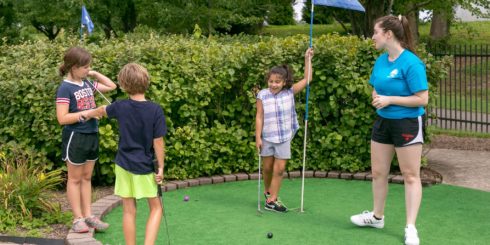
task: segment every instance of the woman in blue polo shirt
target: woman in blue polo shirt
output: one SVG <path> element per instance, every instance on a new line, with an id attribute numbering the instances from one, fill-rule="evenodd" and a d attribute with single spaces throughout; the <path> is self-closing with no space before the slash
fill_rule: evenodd
<path id="1" fill-rule="evenodd" d="M 420 172 L 423 138 L 424 117 L 425 112 L 424 107 L 428 102 L 428 85 L 424 63 L 418 58 L 414 51 L 412 38 L 407 19 L 402 16 L 384 16 L 377 20 L 374 29 L 373 40 L 377 49 L 387 50 L 376 60 L 369 83 L 373 86 L 372 99 L 372 104 L 376 109 L 378 116 L 373 127 L 371 141 L 371 164 L 373 179 L 372 187 L 373 195 L 373 211 L 367 211 L 351 217 L 351 221 L 358 226 L 368 226 L 378 228 L 384 228 L 384 214 L 385 202 L 388 190 L 388 177 L 393 156 L 396 153 L 400 168 L 404 178 L 405 188 L 406 221 L 405 234 L 405 244 L 419 244 L 419 239 L 415 224 L 422 197 L 422 188 L 420 178 Z"/>

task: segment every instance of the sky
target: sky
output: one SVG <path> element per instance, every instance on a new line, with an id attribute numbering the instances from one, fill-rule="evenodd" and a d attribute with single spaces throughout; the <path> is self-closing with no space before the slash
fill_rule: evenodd
<path id="1" fill-rule="evenodd" d="M 294 5 L 293 6 L 295 13 L 295 19 L 296 21 L 300 21 L 301 19 L 301 11 L 304 5 L 305 4 L 301 1 L 297 1 L 298 3 Z"/>

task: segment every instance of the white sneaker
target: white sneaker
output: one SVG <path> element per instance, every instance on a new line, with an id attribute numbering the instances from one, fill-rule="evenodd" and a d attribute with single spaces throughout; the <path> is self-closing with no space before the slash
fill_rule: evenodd
<path id="1" fill-rule="evenodd" d="M 419 245 L 420 241 L 418 235 L 417 229 L 412 225 L 408 225 L 405 229 L 405 245 Z"/>
<path id="2" fill-rule="evenodd" d="M 360 214 L 351 216 L 351 222 L 358 226 L 365 227 L 363 226 L 368 226 L 378 228 L 383 228 L 384 226 L 384 215 L 381 220 L 374 218 L 374 213 L 369 211 L 364 211 Z"/>

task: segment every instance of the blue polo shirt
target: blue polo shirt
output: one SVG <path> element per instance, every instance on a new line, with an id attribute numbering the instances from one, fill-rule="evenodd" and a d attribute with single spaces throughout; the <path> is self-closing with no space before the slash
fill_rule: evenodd
<path id="1" fill-rule="evenodd" d="M 396 60 L 392 61 L 388 61 L 388 53 L 382 54 L 376 61 L 369 82 L 374 88 L 378 95 L 393 96 L 410 96 L 421 91 L 428 90 L 428 84 L 425 65 L 417 56 L 408 50 L 404 50 Z M 377 114 L 384 118 L 392 119 L 415 118 L 424 114 L 425 112 L 424 107 L 410 107 L 395 105 L 390 105 L 381 109 L 377 109 Z"/>
<path id="2" fill-rule="evenodd" d="M 117 101 L 106 107 L 108 118 L 114 118 L 118 121 L 119 131 L 119 140 L 118 151 L 116 157 L 116 164 L 128 171 L 134 174 L 148 174 L 154 172 L 153 156 L 154 158 L 153 140 L 164 136 L 167 132 L 165 117 L 162 109 L 159 105 L 149 101 L 138 101 L 127 99 L 125 100 Z"/>

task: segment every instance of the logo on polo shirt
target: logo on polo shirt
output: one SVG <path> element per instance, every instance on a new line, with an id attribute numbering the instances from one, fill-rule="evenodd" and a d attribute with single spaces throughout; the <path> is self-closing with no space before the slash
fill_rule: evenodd
<path id="1" fill-rule="evenodd" d="M 396 69 L 392 70 L 388 76 L 388 78 L 395 78 L 399 71 L 397 70 L 399 69 Z"/>

